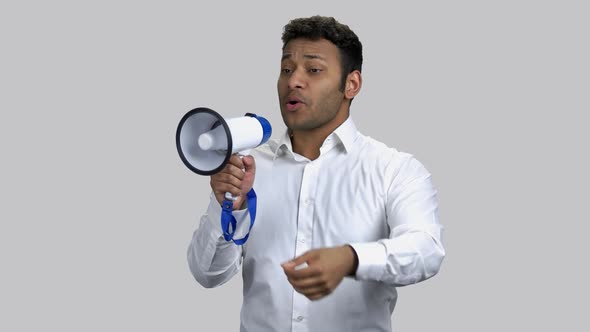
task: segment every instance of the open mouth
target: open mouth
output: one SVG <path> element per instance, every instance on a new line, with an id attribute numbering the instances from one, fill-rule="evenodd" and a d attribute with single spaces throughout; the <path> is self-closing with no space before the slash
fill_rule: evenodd
<path id="1" fill-rule="evenodd" d="M 286 104 L 287 109 L 290 111 L 294 111 L 298 109 L 303 103 L 300 99 L 296 98 L 289 98 Z"/>
<path id="2" fill-rule="evenodd" d="M 290 111 L 294 111 L 298 109 L 302 103 L 301 103 L 297 101 L 289 101 L 286 105 L 288 110 Z"/>

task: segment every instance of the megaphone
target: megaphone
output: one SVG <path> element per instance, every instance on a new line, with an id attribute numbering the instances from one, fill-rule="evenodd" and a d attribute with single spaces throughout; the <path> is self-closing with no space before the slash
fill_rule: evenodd
<path id="1" fill-rule="evenodd" d="M 226 119 L 216 112 L 208 108 L 200 107 L 189 111 L 181 120 L 176 131 L 176 143 L 178 152 L 183 163 L 192 171 L 201 175 L 212 175 L 222 170 L 229 161 L 232 154 L 246 151 L 265 143 L 270 138 L 272 131 L 270 123 L 264 118 L 248 112 L 242 117 Z"/>
<path id="2" fill-rule="evenodd" d="M 272 131 L 271 124 L 264 118 L 248 112 L 244 117 L 225 119 L 216 112 L 208 108 L 197 108 L 190 111 L 181 119 L 176 132 L 176 143 L 178 152 L 183 163 L 192 171 L 201 175 L 212 175 L 222 170 L 229 161 L 232 154 L 243 152 L 256 147 L 266 142 L 270 138 Z M 237 199 L 229 192 L 225 192 L 225 199 L 222 204 L 221 225 L 223 235 L 226 241 L 232 241 L 237 245 L 243 245 L 247 240 L 255 220 L 257 200 L 255 191 L 251 189 L 246 195 L 247 202 L 250 215 L 250 226 L 247 234 L 242 239 L 234 239 L 237 222 L 232 214 L 233 202 Z"/>

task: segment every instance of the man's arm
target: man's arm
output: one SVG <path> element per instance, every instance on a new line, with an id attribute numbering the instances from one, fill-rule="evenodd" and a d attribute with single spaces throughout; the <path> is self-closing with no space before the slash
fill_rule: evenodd
<path id="1" fill-rule="evenodd" d="M 398 286 L 412 284 L 430 278 L 438 272 L 445 254 L 441 239 L 442 227 L 438 222 L 436 192 L 431 182 L 430 175 L 418 161 L 411 157 L 404 160 L 399 165 L 390 165 L 389 176 L 394 179 L 387 184 L 387 219 L 391 230 L 389 238 L 367 243 L 358 243 L 332 248 L 323 248 L 312 250 L 282 265 L 288 280 L 296 290 L 312 300 L 317 300 L 331 293 L 346 276 L 354 276 L 359 280 L 368 280 L 382 282 Z M 307 268 L 297 268 L 305 263 Z"/>
<path id="2" fill-rule="evenodd" d="M 388 223 L 391 229 L 389 238 L 380 240 L 375 242 L 351 244 L 358 256 L 358 265 L 355 276 L 358 280 L 372 280 L 400 286 L 416 283 L 434 276 L 439 270 L 446 253 L 442 243 L 442 228 L 438 219 L 438 205 L 436 197 L 436 191 L 431 181 L 431 175 L 416 158 L 410 157 L 402 162 L 396 169 L 393 181 L 389 184 L 386 210 Z"/>
<path id="3" fill-rule="evenodd" d="M 194 233 L 187 254 L 188 264 L 193 275 L 200 284 L 208 288 L 217 286 L 226 282 L 239 271 L 242 261 L 242 247 L 224 239 L 221 227 L 221 204 L 224 200 L 225 192 L 230 192 L 239 198 L 234 203 L 233 215 L 237 223 L 234 238 L 239 239 L 248 233 L 250 223 L 245 196 L 253 186 L 255 174 L 255 162 L 251 156 L 247 156 L 242 159 L 235 155 L 233 155 L 223 171 L 211 176 L 211 183 L 212 193 L 209 206 L 206 214 L 202 216 L 199 228 Z"/>
<path id="4" fill-rule="evenodd" d="M 242 257 L 242 247 L 224 239 L 220 225 L 221 211 L 220 205 L 212 194 L 211 201 L 207 213 L 201 217 L 200 226 L 194 233 L 188 249 L 187 256 L 189 266 L 192 273 L 196 280 L 203 286 L 207 288 L 216 287 L 230 280 L 239 270 L 241 266 Z M 249 222 L 247 210 L 234 211 L 238 226 L 235 234 L 240 234 L 242 228 L 246 227 L 246 233 Z"/>

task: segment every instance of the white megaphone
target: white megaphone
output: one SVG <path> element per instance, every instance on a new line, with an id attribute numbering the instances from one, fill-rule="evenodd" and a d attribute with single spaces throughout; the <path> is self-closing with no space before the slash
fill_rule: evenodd
<path id="1" fill-rule="evenodd" d="M 232 154 L 242 152 L 256 147 L 266 142 L 270 138 L 272 131 L 271 124 L 264 118 L 248 112 L 244 117 L 225 119 L 216 112 L 208 108 L 197 108 L 190 111 L 181 119 L 176 132 L 176 143 L 178 152 L 183 163 L 194 172 L 201 175 L 212 175 L 222 170 L 229 161 Z"/>

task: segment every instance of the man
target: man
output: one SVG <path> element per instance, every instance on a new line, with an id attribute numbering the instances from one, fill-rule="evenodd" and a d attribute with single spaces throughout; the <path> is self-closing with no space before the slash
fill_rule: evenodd
<path id="1" fill-rule="evenodd" d="M 241 331 L 391 331 L 391 315 L 397 299 L 396 287 L 415 283 L 431 277 L 437 273 L 445 254 L 441 239 L 442 226 L 438 222 L 436 195 L 428 171 L 411 155 L 400 152 L 359 133 L 350 117 L 350 104 L 361 88 L 362 45 L 353 31 L 331 18 L 315 16 L 291 21 L 284 29 L 281 68 L 277 86 L 282 117 L 288 129 L 284 135 L 252 151 L 252 155 L 241 159 L 235 155 L 223 171 L 211 177 L 212 196 L 209 207 L 194 235 L 188 250 L 189 265 L 196 280 L 207 288 L 224 284 L 241 269 L 244 282 Z M 250 225 L 246 195 L 253 187 L 258 195 L 256 222 L 243 247 L 224 240 L 220 226 L 221 203 L 226 192 L 241 196 L 234 203 L 234 215 L 239 223 L 234 238 L 240 238 L 247 233 Z"/>

